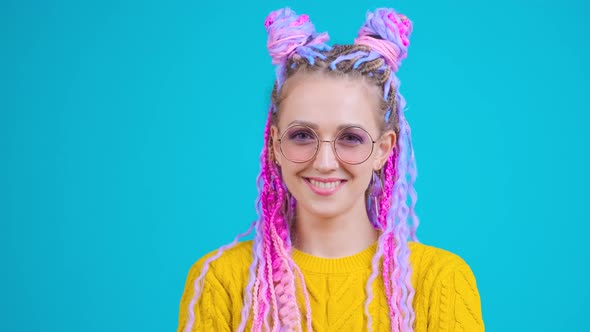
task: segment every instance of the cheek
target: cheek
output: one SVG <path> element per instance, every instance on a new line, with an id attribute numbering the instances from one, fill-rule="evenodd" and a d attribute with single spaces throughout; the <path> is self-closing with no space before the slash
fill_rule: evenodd
<path id="1" fill-rule="evenodd" d="M 358 185 L 364 189 L 367 189 L 371 181 L 373 173 L 373 168 L 371 164 L 372 163 L 366 163 L 362 168 L 357 170 L 356 173 Z"/>
<path id="2" fill-rule="evenodd" d="M 305 165 L 303 164 L 299 164 L 293 163 L 283 159 L 283 163 L 281 164 L 280 171 L 284 181 L 287 182 L 293 181 L 297 176 L 298 178 L 298 174 L 305 169 Z"/>
<path id="3" fill-rule="evenodd" d="M 287 189 L 297 200 L 302 198 L 300 195 L 304 190 L 305 183 L 303 181 L 300 176 L 301 172 L 306 168 L 299 164 L 295 164 L 287 161 L 284 166 L 280 168 L 280 172 L 283 182 Z"/>

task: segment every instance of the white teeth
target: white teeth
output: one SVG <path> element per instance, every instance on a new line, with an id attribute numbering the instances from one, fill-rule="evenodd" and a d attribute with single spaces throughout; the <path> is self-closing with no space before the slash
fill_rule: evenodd
<path id="1" fill-rule="evenodd" d="M 342 181 L 328 182 L 321 182 L 311 179 L 310 178 L 310 183 L 314 186 L 321 189 L 333 189 L 337 187 L 340 183 Z"/>

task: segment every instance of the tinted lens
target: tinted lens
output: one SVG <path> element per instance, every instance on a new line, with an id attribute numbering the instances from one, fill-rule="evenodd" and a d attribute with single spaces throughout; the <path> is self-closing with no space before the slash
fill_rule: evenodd
<path id="1" fill-rule="evenodd" d="M 306 162 L 313 158 L 316 152 L 318 145 L 318 139 L 314 132 L 311 129 L 304 126 L 293 126 L 286 131 L 281 138 L 281 144 L 280 144 L 283 155 L 289 160 L 293 162 Z"/>
<path id="2" fill-rule="evenodd" d="M 339 158 L 344 162 L 352 164 L 356 164 L 364 162 L 372 153 L 373 145 L 371 136 L 363 129 L 356 127 L 349 127 L 340 132 L 336 139 L 335 144 L 336 152 Z"/>

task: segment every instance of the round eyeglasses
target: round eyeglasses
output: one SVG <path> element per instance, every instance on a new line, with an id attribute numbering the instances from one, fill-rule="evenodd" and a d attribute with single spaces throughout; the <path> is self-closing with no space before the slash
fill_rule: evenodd
<path id="1" fill-rule="evenodd" d="M 310 127 L 303 125 L 294 125 L 287 128 L 278 140 L 280 145 L 280 150 L 283 156 L 288 160 L 295 163 L 304 163 L 310 161 L 316 156 L 319 149 L 320 143 L 331 143 L 334 153 L 339 160 L 347 164 L 354 165 L 360 164 L 364 162 L 369 158 L 373 151 L 375 141 L 367 131 L 362 128 L 354 126 L 346 127 L 339 131 L 334 140 L 320 140 L 316 132 Z"/>

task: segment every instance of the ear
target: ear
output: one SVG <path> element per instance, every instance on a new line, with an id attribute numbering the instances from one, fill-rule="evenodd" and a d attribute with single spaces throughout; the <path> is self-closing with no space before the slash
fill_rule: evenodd
<path id="1" fill-rule="evenodd" d="M 390 130 L 385 132 L 377 142 L 375 147 L 376 151 L 374 160 L 373 169 L 376 171 L 381 169 L 385 164 L 393 151 L 397 141 L 397 137 L 394 131 Z"/>
<path id="2" fill-rule="evenodd" d="M 281 163 L 282 155 L 280 151 L 279 134 L 278 128 L 274 125 L 272 125 L 270 129 L 272 149 L 272 157 L 275 159 L 271 161 L 277 163 L 280 167 Z"/>

